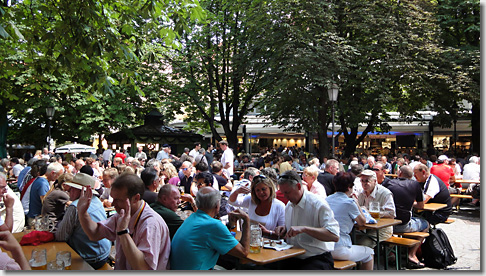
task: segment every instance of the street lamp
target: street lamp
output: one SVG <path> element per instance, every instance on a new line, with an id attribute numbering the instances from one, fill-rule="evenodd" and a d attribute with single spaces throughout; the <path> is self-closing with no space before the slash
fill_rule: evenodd
<path id="1" fill-rule="evenodd" d="M 332 157 L 334 158 L 335 151 L 334 148 L 335 143 L 334 128 L 334 114 L 335 116 L 334 104 L 337 100 L 339 92 L 339 86 L 338 88 L 337 84 L 333 83 L 331 87 L 331 88 L 328 89 L 328 94 L 330 102 L 331 100 L 332 106 Z"/>
<path id="2" fill-rule="evenodd" d="M 51 121 L 55 113 L 55 107 L 54 107 L 51 102 L 50 105 L 46 108 L 46 112 L 48 119 L 48 151 L 50 151 L 51 137 Z"/>

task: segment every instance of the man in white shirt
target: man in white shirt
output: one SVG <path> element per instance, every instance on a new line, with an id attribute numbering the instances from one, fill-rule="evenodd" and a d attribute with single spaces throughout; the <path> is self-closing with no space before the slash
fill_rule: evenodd
<path id="1" fill-rule="evenodd" d="M 135 159 L 140 160 L 138 159 L 147 160 L 147 156 L 145 152 L 144 153 L 143 148 L 141 145 L 139 148 L 138 146 L 138 151 L 135 155 Z"/>
<path id="2" fill-rule="evenodd" d="M 475 180 L 479 181 L 480 179 L 480 171 L 479 158 L 476 156 L 472 156 L 469 160 L 469 164 L 465 164 L 463 171 L 463 179 L 466 180 Z"/>
<path id="3" fill-rule="evenodd" d="M 194 149 L 193 149 L 189 152 L 189 156 L 191 156 L 194 161 L 199 154 L 199 149 L 201 148 L 201 144 L 198 142 L 197 142 L 193 145 L 195 145 Z"/>
<path id="4" fill-rule="evenodd" d="M 18 177 L 20 173 L 23 169 L 24 168 L 20 163 L 17 157 L 12 157 L 10 161 L 10 165 L 12 168 L 12 174 L 14 175 L 10 175 L 16 178 L 18 178 Z"/>
<path id="5" fill-rule="evenodd" d="M 381 185 L 377 184 L 377 177 L 375 172 L 371 170 L 363 170 L 363 172 L 359 175 L 363 190 L 358 196 L 358 200 L 359 206 L 367 208 L 369 211 L 369 206 L 371 202 L 379 202 L 380 206 L 380 218 L 395 218 L 396 215 L 395 210 L 395 206 L 392 192 Z M 356 244 L 363 245 L 373 248 L 376 246 L 376 230 L 366 230 L 367 235 L 358 235 Z M 379 240 L 383 241 L 391 237 L 393 232 L 393 226 L 382 228 L 379 232 Z M 374 240 L 367 236 L 374 236 Z"/>
<path id="6" fill-rule="evenodd" d="M 280 176 L 278 183 L 280 190 L 289 201 L 286 206 L 285 211 L 285 226 L 278 226 L 274 231 L 281 237 L 285 237 L 288 243 L 306 250 L 305 254 L 292 258 L 286 260 L 280 263 L 282 269 L 303 270 L 332 270 L 334 262 L 331 253 L 334 249 L 334 245 L 339 239 L 339 224 L 335 219 L 327 201 L 305 190 L 300 177 L 295 171 L 287 171 Z"/>
<path id="7" fill-rule="evenodd" d="M 219 142 L 220 146 L 223 151 L 223 154 L 220 161 L 223 165 L 223 169 L 227 171 L 228 175 L 232 176 L 234 173 L 234 155 L 232 150 L 228 147 L 228 142 L 225 140 L 223 140 Z"/>

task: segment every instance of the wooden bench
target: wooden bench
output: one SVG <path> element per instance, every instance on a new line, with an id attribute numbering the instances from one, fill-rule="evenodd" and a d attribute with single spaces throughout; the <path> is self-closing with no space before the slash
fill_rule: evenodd
<path id="1" fill-rule="evenodd" d="M 449 218 L 444 222 L 442 223 L 449 224 L 456 222 L 455 221 L 455 219 Z"/>
<path id="2" fill-rule="evenodd" d="M 399 270 L 401 266 L 400 263 L 401 256 L 400 255 L 400 251 L 398 247 L 404 247 L 408 249 L 416 245 L 421 242 L 418 240 L 412 239 L 393 236 L 388 239 L 384 241 L 382 241 L 382 244 L 391 246 L 392 247 L 388 250 L 386 246 L 385 249 L 385 270 L 388 270 L 388 264 L 387 257 L 390 252 L 394 252 L 395 253 L 396 269 Z M 408 258 L 407 256 L 407 260 L 408 262 Z"/>
<path id="3" fill-rule="evenodd" d="M 406 233 L 393 233 L 396 235 L 406 238 L 425 238 L 429 236 L 429 233 L 425 232 L 410 232 Z"/>
<path id="4" fill-rule="evenodd" d="M 473 199 L 472 195 L 456 194 L 450 194 L 450 197 L 453 198 L 469 199 Z"/>
<path id="5" fill-rule="evenodd" d="M 347 260 L 334 260 L 334 269 L 337 270 L 346 270 L 355 268 L 357 264 L 356 262 Z"/>

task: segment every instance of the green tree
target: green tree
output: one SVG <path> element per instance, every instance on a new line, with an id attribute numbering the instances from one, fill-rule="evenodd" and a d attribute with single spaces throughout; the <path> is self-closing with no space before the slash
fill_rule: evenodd
<path id="1" fill-rule="evenodd" d="M 480 70 L 480 0 L 468 0 L 464 1 L 454 0 L 439 0 L 437 3 L 437 10 L 436 15 L 440 28 L 440 34 L 443 41 L 443 45 L 447 50 L 443 58 L 448 62 L 449 66 L 444 66 L 447 71 L 449 78 L 445 79 L 449 85 L 444 88 L 454 98 L 448 97 L 438 97 L 436 98 L 443 101 L 437 101 L 436 109 L 441 110 L 446 110 L 448 114 L 440 114 L 437 118 L 438 124 L 442 126 L 451 126 L 451 115 L 457 112 L 456 107 L 461 111 L 461 106 L 460 101 L 464 99 L 472 104 L 471 124 L 472 126 L 472 152 L 480 153 Z"/>
<path id="2" fill-rule="evenodd" d="M 250 31 L 249 18 L 255 11 L 251 1 L 227 1 L 215 0 L 201 2 L 208 14 L 208 23 L 203 25 L 199 24 L 193 27 L 193 32 L 184 36 L 180 43 L 184 46 L 170 57 L 172 70 L 172 86 L 167 88 L 164 101 L 170 104 L 167 108 L 167 112 L 178 113 L 185 112 L 188 123 L 198 122 L 201 129 L 208 128 L 216 140 L 222 139 L 216 130 L 221 125 L 231 148 L 236 148 L 238 131 L 239 127 L 244 121 L 245 115 L 260 103 L 254 100 L 262 90 L 261 77 L 266 68 L 265 52 L 255 46 L 255 35 Z"/>
<path id="3" fill-rule="evenodd" d="M 277 85 L 275 89 L 268 88 L 267 103 L 269 107 L 265 114 L 271 117 L 279 126 L 298 128 L 309 131 L 317 131 L 321 158 L 328 155 L 327 134 L 330 112 L 327 89 L 333 81 L 340 87 L 337 111 L 342 133 L 346 142 L 345 155 L 349 156 L 370 131 L 385 132 L 389 130 L 387 111 L 399 111 L 403 120 L 410 120 L 414 115 L 415 111 L 425 107 L 427 103 L 415 100 L 427 92 L 427 72 L 433 65 L 426 57 L 438 50 L 433 30 L 435 25 L 431 11 L 432 7 L 428 1 L 405 1 L 395 2 L 376 0 L 372 1 L 322 2 L 294 1 L 289 6 L 273 5 L 274 12 L 277 16 L 266 22 L 268 33 L 283 33 L 282 40 L 278 43 L 281 50 L 276 52 L 268 78 L 276 80 Z M 358 136 L 358 129 L 362 124 L 366 129 Z M 290 100 L 274 101 L 284 97 Z"/>
<path id="4" fill-rule="evenodd" d="M 73 2 L 28 0 L 19 2 L 13 0 L 11 7 L 4 1 L 0 11 L 0 49 L 0 104 L 3 111 L 10 111 L 22 117 L 22 108 L 26 106 L 25 101 L 30 98 L 62 98 L 83 95 L 92 102 L 109 94 L 112 98 L 143 97 L 145 93 L 139 88 L 144 79 L 127 63 L 140 64 L 143 57 L 148 56 L 151 60 L 155 58 L 147 44 L 156 41 L 168 48 L 180 46 L 173 40 L 189 29 L 187 23 L 204 19 L 204 13 L 197 0 L 167 1 L 77 1 Z M 6 130 L 0 141 L 0 148 L 5 144 Z M 6 112 L 3 112 L 1 120 L 6 128 Z M 67 80 L 70 85 L 65 85 L 61 80 Z M 130 118 L 132 114 L 128 112 L 125 117 Z M 93 124 L 97 126 L 104 124 Z"/>

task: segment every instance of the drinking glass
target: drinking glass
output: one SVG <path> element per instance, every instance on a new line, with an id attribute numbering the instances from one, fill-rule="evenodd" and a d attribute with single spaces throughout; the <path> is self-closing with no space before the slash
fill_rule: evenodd
<path id="1" fill-rule="evenodd" d="M 59 251 L 61 252 L 57 252 L 56 256 L 56 260 L 59 260 L 64 262 L 64 269 L 67 270 L 71 270 L 71 252 L 67 251 Z"/>
<path id="2" fill-rule="evenodd" d="M 56 259 L 56 260 L 51 261 L 48 263 L 47 264 L 47 270 L 64 270 L 64 262 Z"/>
<path id="3" fill-rule="evenodd" d="M 31 260 L 30 258 L 29 263 L 30 265 L 32 270 L 46 270 L 47 266 L 47 258 L 46 249 L 35 248 L 34 250 L 33 248 L 31 255 Z"/>
<path id="4" fill-rule="evenodd" d="M 371 216 L 375 219 L 379 219 L 380 217 L 380 203 L 378 202 L 370 202 L 369 207 L 369 211 Z"/>
<path id="5" fill-rule="evenodd" d="M 250 253 L 259 253 L 261 252 L 262 240 L 262 232 L 259 226 L 260 225 L 251 225 L 250 232 L 251 230 L 250 245 Z"/>

